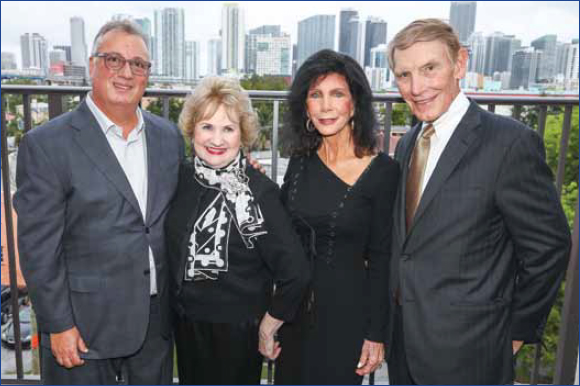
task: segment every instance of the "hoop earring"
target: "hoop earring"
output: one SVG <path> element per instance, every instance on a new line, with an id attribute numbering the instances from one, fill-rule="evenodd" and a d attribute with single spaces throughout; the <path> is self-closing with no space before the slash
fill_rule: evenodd
<path id="1" fill-rule="evenodd" d="M 354 132 L 355 128 L 355 122 L 354 118 L 352 119 L 351 120 L 350 127 L 352 132 Z"/>
<path id="2" fill-rule="evenodd" d="M 306 131 L 310 133 L 313 133 L 316 129 L 312 122 L 310 118 L 308 118 L 306 124 Z"/>

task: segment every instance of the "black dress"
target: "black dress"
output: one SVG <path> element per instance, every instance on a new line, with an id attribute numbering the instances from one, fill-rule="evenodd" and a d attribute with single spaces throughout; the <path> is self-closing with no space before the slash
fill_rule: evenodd
<path id="1" fill-rule="evenodd" d="M 376 342 L 384 342 L 388 295 L 387 274 L 391 233 L 392 211 L 398 184 L 399 168 L 396 162 L 381 152 L 371 162 L 353 186 L 348 185 L 333 173 L 321 160 L 317 154 L 306 157 L 293 157 L 290 161 L 282 190 L 283 201 L 297 223 L 309 225 L 297 227 L 302 235 L 308 237 L 308 226 L 312 227 L 315 234 L 315 256 L 313 260 L 312 293 L 294 322 L 285 324 L 280 330 L 281 354 L 276 363 L 276 384 L 361 384 L 362 378 L 355 373 L 364 339 Z"/>

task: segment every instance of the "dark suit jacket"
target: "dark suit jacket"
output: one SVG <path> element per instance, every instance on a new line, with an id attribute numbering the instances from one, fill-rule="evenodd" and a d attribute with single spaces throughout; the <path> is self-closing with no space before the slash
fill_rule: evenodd
<path id="1" fill-rule="evenodd" d="M 90 352 L 82 357 L 96 359 L 128 356 L 136 352 L 144 340 L 148 325 L 150 294 L 149 259 L 148 246 L 152 249 L 156 267 L 158 292 L 161 302 L 163 315 L 169 315 L 167 297 L 168 269 L 166 264 L 163 225 L 169 202 L 176 188 L 179 164 L 183 156 L 183 139 L 174 124 L 143 111 L 147 146 L 148 182 L 147 215 L 144 221 L 136 197 L 103 132 L 84 101 L 73 111 L 62 115 L 31 131 L 24 136 L 19 147 L 16 178 L 18 188 L 14 198 L 14 205 L 18 215 L 18 241 L 21 265 L 42 334 L 40 343 L 49 345 L 48 333 L 59 333 L 76 325 Z M 165 332 L 170 337 L 169 321 L 165 320 Z"/>
<path id="2" fill-rule="evenodd" d="M 470 107 L 447 144 L 425 189 L 412 226 L 407 235 L 405 227 L 405 185 L 410 157 L 421 126 L 417 125 L 401 139 L 394 157 L 402 164 L 403 176 L 395 208 L 390 286 L 392 296 L 400 285 L 404 328 L 404 342 L 411 375 L 418 384 L 480 384 L 511 383 L 513 379 L 512 340 L 523 340 L 530 343 L 539 341 L 566 267 L 570 244 L 569 228 L 552 181 L 552 174 L 544 159 L 543 141 L 536 133 L 517 121 L 487 112 L 472 102 Z M 392 327 L 388 336 L 392 339 Z"/>

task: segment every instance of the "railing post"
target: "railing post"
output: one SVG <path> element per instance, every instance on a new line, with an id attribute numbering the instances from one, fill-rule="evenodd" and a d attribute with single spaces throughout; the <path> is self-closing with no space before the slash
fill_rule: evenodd
<path id="1" fill-rule="evenodd" d="M 576 211 L 572 239 L 572 245 L 566 277 L 564 298 L 556 357 L 556 363 L 554 375 L 554 384 L 573 384 L 574 378 L 578 370 L 578 362 L 574 355 L 577 355 L 579 334 L 578 325 L 579 327 L 579 269 L 578 265 L 579 247 L 578 243 L 579 239 L 579 196 L 577 199 Z"/>
<path id="2" fill-rule="evenodd" d="M 547 112 L 548 106 L 546 105 L 541 105 L 539 109 L 538 122 L 538 133 L 542 139 L 543 138 L 544 138 L 545 129 L 547 116 Z"/>
<path id="3" fill-rule="evenodd" d="M 63 98 L 62 94 L 50 93 L 49 92 L 48 97 L 49 119 L 52 119 L 62 114 L 63 112 Z"/>
<path id="4" fill-rule="evenodd" d="M 169 96 L 165 95 L 162 97 L 163 111 L 163 116 L 165 119 L 169 119 L 169 114 L 170 108 L 169 110 L 169 105 L 170 99 L 169 101 Z"/>
<path id="5" fill-rule="evenodd" d="M 495 113 L 495 109 L 496 105 L 494 104 L 488 104 L 487 107 L 488 111 L 494 113 Z"/>
<path id="6" fill-rule="evenodd" d="M 386 102 L 385 107 L 384 125 L 383 150 L 385 154 L 389 155 L 390 151 L 390 141 L 392 124 L 392 120 L 393 102 Z"/>
<path id="7" fill-rule="evenodd" d="M 274 383 L 273 367 L 274 363 L 272 360 L 267 359 L 267 384 L 269 385 L 273 385 Z"/>
<path id="8" fill-rule="evenodd" d="M 537 343 L 533 346 L 535 346 L 534 351 L 534 364 L 532 370 L 530 385 L 538 385 L 539 370 L 541 363 L 541 343 Z"/>
<path id="9" fill-rule="evenodd" d="M 566 156 L 571 128 L 572 105 L 566 105 L 565 109 L 563 125 L 561 138 L 559 150 L 559 155 L 557 171 L 556 186 L 559 196 L 561 196 L 565 172 Z"/>
<path id="10" fill-rule="evenodd" d="M 25 92 L 22 96 L 24 120 L 24 132 L 26 133 L 31 130 L 32 126 L 31 110 L 30 101 L 30 94 Z"/>
<path id="11" fill-rule="evenodd" d="M 5 108 L 4 93 L 1 97 L 2 114 L 1 131 L 1 138 L 2 182 L 5 217 L 6 241 L 7 245 L 9 274 L 11 293 L 13 325 L 15 342 L 15 351 L 17 379 L 23 379 L 23 369 L 22 350 L 19 311 L 19 300 L 17 282 L 14 236 L 11 199 L 10 174 L 8 155 L 6 116 Z"/>
<path id="12" fill-rule="evenodd" d="M 279 123 L 279 101 L 274 99 L 273 106 L 273 118 L 271 151 L 272 151 L 271 176 L 272 180 L 277 183 L 278 156 L 278 145 Z"/>
<path id="13" fill-rule="evenodd" d="M 521 117 L 522 107 L 522 105 L 520 104 L 515 104 L 513 109 L 512 112 L 512 117 L 517 120 L 519 121 Z"/>

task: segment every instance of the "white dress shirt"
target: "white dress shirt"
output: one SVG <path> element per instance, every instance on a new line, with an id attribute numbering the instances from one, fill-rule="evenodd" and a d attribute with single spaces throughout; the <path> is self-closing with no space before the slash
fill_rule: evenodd
<path id="1" fill-rule="evenodd" d="M 143 116 L 139 107 L 136 111 L 138 119 L 137 126 L 131 131 L 126 139 L 123 138 L 123 129 L 110 120 L 98 107 L 93 100 L 90 92 L 86 97 L 87 105 L 92 112 L 104 133 L 111 148 L 124 172 L 137 199 L 142 216 L 145 222 L 146 216 L 148 187 L 147 158 L 147 146 Z M 156 274 L 154 259 L 151 247 L 149 245 L 150 289 L 151 296 L 157 293 Z"/>
<path id="2" fill-rule="evenodd" d="M 427 184 L 432 175 L 440 157 L 456 128 L 469 108 L 470 102 L 461 90 L 450 106 L 448 110 L 432 123 L 435 132 L 430 138 L 430 149 L 425 169 L 425 172 L 421 189 L 421 196 Z M 424 122 L 421 131 L 417 137 L 420 138 L 422 132 L 429 123 Z"/>

